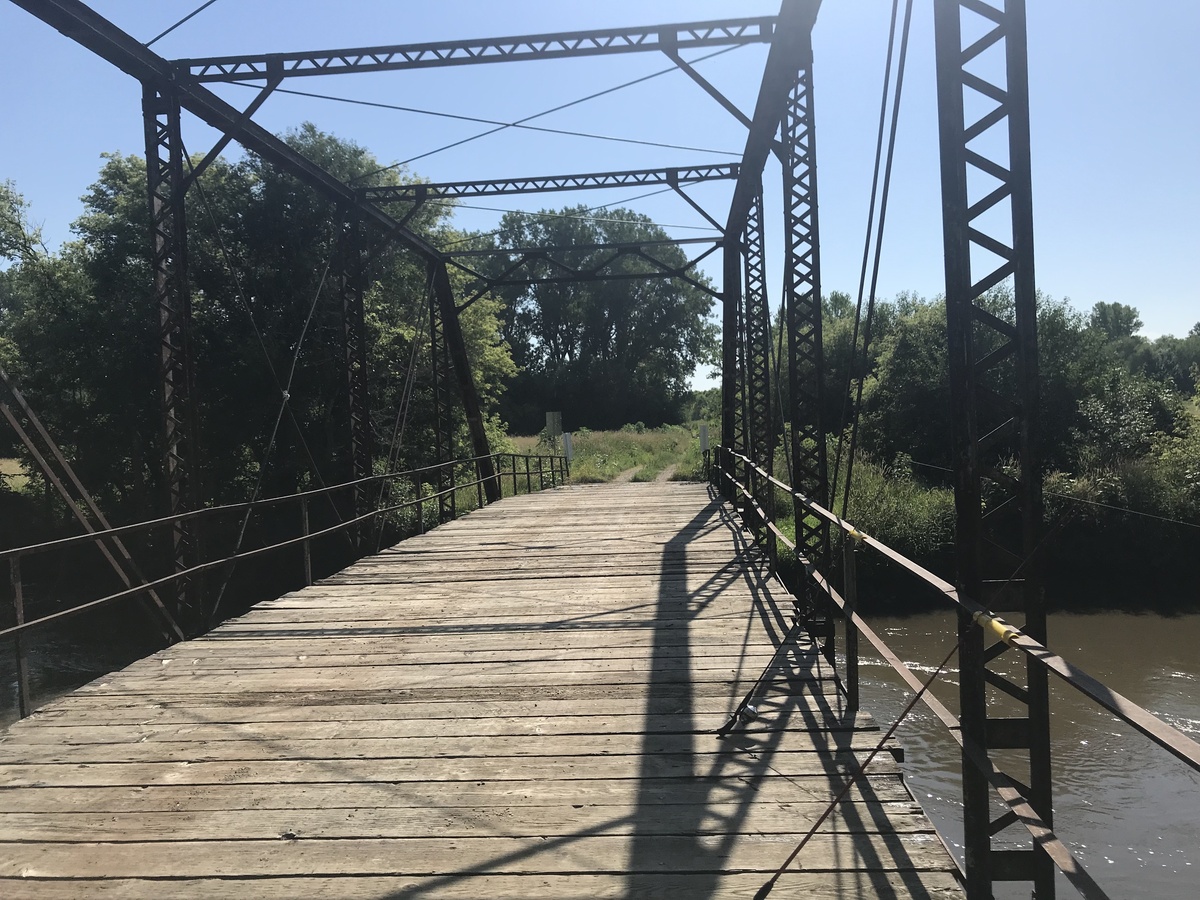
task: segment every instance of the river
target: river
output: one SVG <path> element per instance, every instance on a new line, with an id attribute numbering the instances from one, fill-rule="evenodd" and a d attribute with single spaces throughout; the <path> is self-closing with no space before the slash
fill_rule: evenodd
<path id="1" fill-rule="evenodd" d="M 1200 896 L 1200 776 L 1052 676 L 1052 727 L 1054 747 L 1056 829 L 1111 897 L 1186 900 Z M 1058 614 L 1051 617 L 1049 646 L 1075 664 L 1191 736 L 1200 737 L 1200 615 L 1166 617 L 1105 612 L 1090 615 Z M 155 650 L 154 640 L 95 622 L 35 643 L 30 659 L 42 701 Z M 932 714 L 919 705 L 897 732 L 907 752 L 904 766 L 909 787 L 953 843 L 958 843 L 958 749 Z M 915 670 L 929 672 L 946 656 L 953 642 L 954 622 L 950 613 L 928 613 L 901 618 L 874 617 L 871 624 Z M 885 663 L 865 651 L 862 660 L 863 704 L 884 727 L 898 716 L 911 696 Z M 10 653 L 0 659 L 0 728 L 15 717 L 15 682 Z M 956 671 L 951 668 L 943 674 L 935 693 L 954 710 L 956 706 Z M 997 895 L 1004 900 L 1029 895 L 1015 888 Z M 1065 898 L 1077 895 L 1064 881 L 1058 894 Z M 71 660 L 66 668 L 50 664 L 50 659 Z"/>
<path id="2" fill-rule="evenodd" d="M 1105 891 L 1114 898 L 1189 900 L 1200 896 L 1200 775 L 1051 675 L 1055 829 Z M 1200 615 L 1169 617 L 1104 612 L 1093 614 L 1055 614 L 1050 619 L 1048 646 L 1084 670 L 1193 738 L 1200 739 Z M 905 772 L 909 788 L 956 846 L 961 838 L 958 748 L 932 714 L 919 705 L 897 732 L 906 750 Z M 901 618 L 878 617 L 868 620 L 901 657 L 930 674 L 954 644 L 954 616 L 949 613 L 930 613 Z M 883 660 L 871 656 L 869 644 L 861 656 L 862 704 L 885 726 L 898 716 L 912 696 Z M 956 710 L 957 671 L 951 668 L 942 675 L 936 695 Z M 1012 886 L 997 898 L 1028 897 L 1028 890 Z M 1060 876 L 1059 897 L 1078 896 Z"/>

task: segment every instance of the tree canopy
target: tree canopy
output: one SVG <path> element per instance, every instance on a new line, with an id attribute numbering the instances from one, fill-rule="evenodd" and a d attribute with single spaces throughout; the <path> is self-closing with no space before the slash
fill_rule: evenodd
<path id="1" fill-rule="evenodd" d="M 537 431 L 545 410 L 563 410 L 568 427 L 613 428 L 636 420 L 652 425 L 681 421 L 689 392 L 688 381 L 697 366 L 714 360 L 718 329 L 707 317 L 715 301 L 709 292 L 680 278 L 655 277 L 655 269 L 635 255 L 621 256 L 599 269 L 610 278 L 572 282 L 556 281 L 500 289 L 497 293 L 505 299 L 504 332 L 520 370 L 502 404 L 503 414 L 518 431 Z M 568 248 L 558 256 L 572 266 L 591 271 L 614 254 L 593 247 L 600 244 L 665 242 L 669 235 L 646 217 L 624 209 L 606 209 L 601 217 L 580 206 L 533 214 L 509 212 L 490 242 L 495 249 L 532 248 Z M 520 268 L 520 275 L 532 280 L 563 276 L 562 268 L 541 257 Z M 667 267 L 681 269 L 687 260 L 681 247 L 665 244 L 646 250 Z M 491 260 L 492 274 L 503 272 L 508 256 Z"/>

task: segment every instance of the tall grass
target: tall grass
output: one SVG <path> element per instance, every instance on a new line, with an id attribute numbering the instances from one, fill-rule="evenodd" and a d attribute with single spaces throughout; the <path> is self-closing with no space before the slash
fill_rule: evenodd
<path id="1" fill-rule="evenodd" d="M 671 480 L 695 481 L 704 479 L 703 461 L 699 446 L 698 432 L 686 426 L 666 426 L 650 429 L 635 423 L 617 431 L 595 431 L 580 429 L 572 435 L 574 454 L 570 474 L 572 483 L 598 483 L 611 481 L 619 475 L 633 470 L 632 481 L 654 481 L 669 469 Z M 520 453 L 546 452 L 548 444 L 544 438 L 533 436 L 512 438 Z M 555 452 L 562 452 L 560 443 Z"/>

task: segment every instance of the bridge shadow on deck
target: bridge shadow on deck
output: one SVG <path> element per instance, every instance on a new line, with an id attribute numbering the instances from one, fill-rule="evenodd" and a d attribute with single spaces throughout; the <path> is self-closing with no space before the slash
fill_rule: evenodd
<path id="1" fill-rule="evenodd" d="M 843 693 L 835 693 L 833 705 L 820 685 L 833 675 L 822 655 L 810 646 L 807 653 L 796 643 L 781 653 L 760 692 L 758 725 L 751 731 L 739 726 L 723 739 L 713 733 L 726 721 L 697 720 L 689 680 L 691 654 L 688 624 L 724 591 L 740 580 L 752 598 L 740 651 L 743 664 L 753 631 L 760 628 L 777 649 L 788 636 L 793 610 L 781 608 L 772 593 L 764 589 L 766 560 L 740 527 L 735 514 L 714 494 L 709 504 L 664 547 L 653 656 L 663 664 L 652 667 L 647 692 L 641 782 L 635 813 L 626 896 L 629 900 L 657 896 L 662 890 L 662 873 L 694 874 L 688 882 L 690 896 L 702 900 L 718 894 L 754 802 L 766 778 L 783 778 L 771 763 L 790 731 L 823 731 L 834 738 L 837 750 L 849 750 L 856 730 L 830 730 L 830 724 L 855 719 L 843 706 Z M 887 841 L 890 858 L 884 859 L 858 835 L 870 831 L 887 833 L 893 828 L 879 804 L 841 803 L 839 810 L 844 829 L 835 835 L 845 843 L 844 855 L 859 862 L 849 871 L 826 873 L 830 897 L 892 896 L 899 885 L 906 896 L 926 896 L 919 878 L 882 876 L 884 869 L 904 868 L 908 853 L 898 840 Z M 735 557 L 697 590 L 686 591 L 686 575 L 680 579 L 681 591 L 667 573 L 688 570 L 688 545 L 693 534 L 715 519 L 730 530 Z M 696 763 L 715 750 L 708 769 L 682 779 L 669 805 L 650 787 L 651 761 L 660 754 L 674 754 Z M 690 718 L 693 730 L 671 733 L 655 727 L 655 720 L 667 707 Z M 850 776 L 847 768 L 837 765 L 832 754 L 822 755 L 831 795 L 836 793 Z M 860 796 L 869 801 L 878 800 L 866 779 L 860 785 Z M 780 865 L 796 842 L 779 842 Z M 733 690 L 742 677 L 757 678 L 758 671 L 739 671 Z M 794 831 L 804 832 L 811 822 L 797 819 Z M 728 701 L 731 713 L 742 698 L 732 693 Z M 874 815 L 869 822 L 862 814 L 869 809 Z M 792 869 L 804 869 L 802 856 Z M 682 849 L 676 836 L 689 839 Z"/>

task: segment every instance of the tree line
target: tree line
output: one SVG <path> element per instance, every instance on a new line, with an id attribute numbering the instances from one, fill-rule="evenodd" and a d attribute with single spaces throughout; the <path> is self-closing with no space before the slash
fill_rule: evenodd
<path id="1" fill-rule="evenodd" d="M 341 300 L 335 282 L 342 213 L 292 177 L 249 155 L 237 160 L 218 159 L 186 195 L 198 451 L 202 500 L 214 504 L 280 494 L 348 478 L 348 416 Z M 16 185 L 0 181 L 0 362 L 22 389 L 112 519 L 127 521 L 159 512 L 162 477 L 157 323 L 153 300 L 144 159 L 110 153 L 86 195 L 70 241 L 54 252 L 45 247 Z M 636 418 L 655 425 L 683 418 L 693 367 L 712 358 L 717 332 L 709 320 L 712 288 L 675 280 L 641 281 L 638 259 L 596 260 L 594 249 L 569 252 L 565 264 L 606 272 L 621 279 L 576 285 L 516 283 L 482 295 L 461 312 L 462 325 L 493 448 L 507 450 L 507 431 L 537 432 L 548 408 L 565 410 L 572 426 L 614 427 Z M 412 254 L 388 246 L 370 254 L 365 300 L 370 394 L 378 470 L 414 468 L 433 462 L 436 415 L 432 401 L 428 271 Z M 438 248 L 485 248 L 665 241 L 668 235 L 646 217 L 618 208 L 593 216 L 584 207 L 505 216 L 497 233 L 471 234 L 453 227 L 453 204 L 438 200 L 414 209 L 400 201 L 389 210 Z M 382 165 L 369 150 L 305 125 L 284 137 L 293 147 L 348 184 L 372 186 L 417 182 L 412 172 Z M 459 300 L 474 295 L 480 284 L 466 269 L 449 269 Z M 0 458 L 24 456 L 13 434 L 0 428 Z M 686 261 L 678 247 L 658 249 L 660 264 L 680 269 Z M 557 268 L 541 260 L 524 272 L 526 282 L 540 281 Z M 466 456 L 465 422 L 458 413 L 453 451 Z M 481 262 L 484 274 L 498 274 L 503 262 Z M 0 478 L 0 492 L 15 500 L 9 479 Z M 283 392 L 289 394 L 286 415 L 280 416 Z"/>

